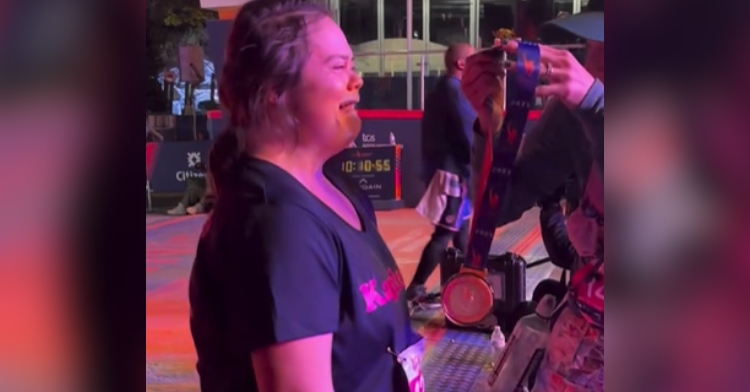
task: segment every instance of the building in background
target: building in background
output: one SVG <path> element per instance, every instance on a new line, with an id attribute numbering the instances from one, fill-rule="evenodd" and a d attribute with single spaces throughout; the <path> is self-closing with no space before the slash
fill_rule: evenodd
<path id="1" fill-rule="evenodd" d="M 364 109 L 420 109 L 425 91 L 429 91 L 439 75 L 444 72 L 443 53 L 448 44 L 459 42 L 467 42 L 478 48 L 490 46 L 493 41 L 493 31 L 503 28 L 516 30 L 523 37 L 529 39 L 533 38 L 535 27 L 542 22 L 553 18 L 561 12 L 577 13 L 587 4 L 588 0 L 325 0 L 347 37 L 355 54 L 358 68 L 365 80 L 360 107 Z M 201 7 L 217 11 L 221 20 L 226 24 L 235 17 L 238 8 L 246 1 L 238 0 L 201 0 Z M 209 49 L 213 61 L 219 67 L 221 51 L 214 47 Z M 221 28 L 214 27 L 213 32 L 228 31 L 227 27 Z"/>

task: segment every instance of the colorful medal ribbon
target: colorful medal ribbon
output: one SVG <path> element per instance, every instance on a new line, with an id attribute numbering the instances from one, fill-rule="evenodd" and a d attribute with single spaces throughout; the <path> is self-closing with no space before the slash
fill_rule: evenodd
<path id="1" fill-rule="evenodd" d="M 488 256 L 494 237 L 497 219 L 503 205 L 503 201 L 508 189 L 512 172 L 519 150 L 530 111 L 535 101 L 535 92 L 539 79 L 540 49 L 537 44 L 522 42 L 518 45 L 517 58 L 517 70 L 515 78 L 507 78 L 509 84 L 514 83 L 512 94 L 508 95 L 506 116 L 503 122 L 500 134 L 492 149 L 492 154 L 485 154 L 482 173 L 479 178 L 480 182 L 486 184 L 479 203 L 475 206 L 468 252 L 464 262 L 464 267 L 482 271 L 486 270 Z M 492 143 L 492 135 L 488 133 L 487 144 Z M 492 105 L 490 97 L 487 105 Z"/>
<path id="2" fill-rule="evenodd" d="M 595 326 L 604 327 L 604 275 L 599 273 L 604 260 L 601 254 L 595 263 L 585 260 L 586 263 L 571 277 L 570 293 L 568 304 L 579 311 L 582 316 Z"/>

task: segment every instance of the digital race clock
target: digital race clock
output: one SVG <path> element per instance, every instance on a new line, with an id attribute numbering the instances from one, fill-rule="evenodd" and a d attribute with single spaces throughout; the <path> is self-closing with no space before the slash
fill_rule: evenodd
<path id="1" fill-rule="evenodd" d="M 358 159 L 354 160 L 351 159 L 342 161 L 341 166 L 342 173 L 387 173 L 392 171 L 392 164 L 390 159 Z"/>

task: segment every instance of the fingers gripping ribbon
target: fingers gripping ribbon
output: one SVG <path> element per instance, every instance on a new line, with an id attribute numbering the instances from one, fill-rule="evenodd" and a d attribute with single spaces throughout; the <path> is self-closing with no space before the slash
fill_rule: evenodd
<path id="1" fill-rule="evenodd" d="M 530 111 L 535 101 L 535 91 L 540 77 L 540 49 L 538 45 L 530 43 L 519 43 L 517 51 L 521 71 L 514 73 L 515 77 L 507 78 L 508 85 L 507 110 L 503 119 L 502 96 L 505 91 L 501 89 L 486 98 L 485 104 L 501 129 L 499 137 L 494 141 L 492 137 L 487 138 L 487 151 L 491 150 L 492 154 L 485 154 L 482 172 L 479 176 L 479 181 L 486 184 L 473 216 L 470 241 L 462 272 L 452 278 L 446 284 L 443 290 L 443 305 L 447 317 L 459 325 L 465 325 L 480 320 L 492 311 L 492 302 L 475 300 L 473 304 L 464 299 L 450 298 L 461 292 L 470 292 L 483 293 L 492 290 L 485 278 L 488 256 L 494 235 L 496 218 L 500 212 L 509 184 L 514 165 L 521 143 Z M 499 54 L 495 60 L 502 66 L 502 52 L 492 49 Z M 457 286 L 464 287 L 460 291 Z"/>

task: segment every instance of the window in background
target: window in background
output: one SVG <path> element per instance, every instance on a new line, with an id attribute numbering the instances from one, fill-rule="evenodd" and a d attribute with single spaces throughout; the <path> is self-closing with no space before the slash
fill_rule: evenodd
<path id="1" fill-rule="evenodd" d="M 351 46 L 367 42 L 377 40 L 377 0 L 340 0 L 340 24 Z"/>
<path id="2" fill-rule="evenodd" d="M 479 18 L 479 47 L 490 47 L 494 41 L 494 36 L 493 32 L 502 29 L 513 29 L 515 21 L 514 9 L 511 3 L 504 1 L 495 1 L 485 0 L 480 3 Z"/>
<path id="3" fill-rule="evenodd" d="M 349 42 L 352 47 L 356 60 L 356 66 L 361 73 L 368 75 L 381 73 L 382 67 L 380 60 L 380 56 L 377 54 L 380 50 L 380 45 L 378 39 L 378 0 L 331 0 L 339 5 L 337 11 L 339 23 Z"/>
<path id="4" fill-rule="evenodd" d="M 526 39 L 534 40 L 538 39 L 538 27 L 543 23 L 553 18 L 560 12 L 566 12 L 571 13 L 573 9 L 573 0 L 481 0 L 479 14 L 479 31 L 480 43 L 482 47 L 489 47 L 494 40 L 493 32 L 502 29 L 512 29 L 517 35 Z"/>
<path id="5" fill-rule="evenodd" d="M 572 15 L 574 12 L 574 5 L 572 0 L 553 0 L 553 10 L 554 10 L 553 14 L 555 17 L 559 17 L 567 15 Z"/>
<path id="6" fill-rule="evenodd" d="M 407 4 L 406 0 L 384 0 L 384 39 L 401 38 L 405 40 L 410 33 L 412 39 L 421 41 L 424 37 L 423 24 L 423 0 L 413 0 L 413 23 L 411 32 L 407 31 L 408 20 L 407 19 Z M 423 50 L 423 45 L 414 44 L 413 50 L 418 51 Z"/>
<path id="7" fill-rule="evenodd" d="M 406 0 L 389 0 L 384 2 L 384 39 L 395 38 L 406 38 L 407 34 L 406 27 L 407 27 L 406 12 Z"/>
<path id="8" fill-rule="evenodd" d="M 517 36 L 527 40 L 531 40 L 535 41 L 539 39 L 539 27 L 545 22 L 549 21 L 555 17 L 554 4 L 554 0 L 515 0 L 515 17 L 514 30 Z"/>
<path id="9" fill-rule="evenodd" d="M 412 38 L 422 40 L 424 40 L 424 17 L 423 19 L 424 11 L 424 0 L 413 0 L 413 29 Z"/>
<path id="10" fill-rule="evenodd" d="M 431 0 L 429 7 L 430 28 L 429 30 L 431 42 L 447 46 L 454 43 L 463 42 L 470 42 L 470 2 L 466 1 L 450 0 Z"/>

